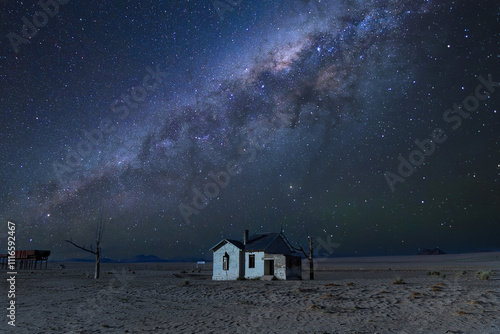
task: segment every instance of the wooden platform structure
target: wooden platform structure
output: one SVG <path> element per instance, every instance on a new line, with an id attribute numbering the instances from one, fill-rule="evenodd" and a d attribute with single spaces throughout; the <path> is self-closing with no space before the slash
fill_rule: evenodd
<path id="1" fill-rule="evenodd" d="M 40 262 L 39 269 L 43 269 L 43 263 L 45 260 L 45 270 L 47 267 L 48 258 L 50 255 L 50 251 L 46 250 L 20 250 L 15 252 L 15 259 L 14 263 L 15 269 L 37 269 L 38 262 Z M 0 254 L 0 267 L 3 269 L 8 269 L 9 262 L 9 258 L 8 254 Z"/>

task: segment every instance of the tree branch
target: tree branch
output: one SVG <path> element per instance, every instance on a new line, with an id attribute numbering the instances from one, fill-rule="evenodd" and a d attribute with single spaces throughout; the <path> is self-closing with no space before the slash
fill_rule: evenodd
<path id="1" fill-rule="evenodd" d="M 98 253 L 92 250 L 90 250 L 84 247 L 80 246 L 69 240 L 67 240 L 65 241 L 73 245 L 78 248 L 90 253 L 94 254 L 95 255 Z"/>
<path id="2" fill-rule="evenodd" d="M 292 248 L 298 251 L 301 251 L 307 259 L 308 257 L 309 259 L 309 256 L 305 251 L 302 246 L 299 246 L 299 248 L 292 246 Z"/>

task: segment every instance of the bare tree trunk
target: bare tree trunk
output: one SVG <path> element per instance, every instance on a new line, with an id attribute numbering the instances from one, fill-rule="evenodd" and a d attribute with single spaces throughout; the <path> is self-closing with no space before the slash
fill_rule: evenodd
<path id="1" fill-rule="evenodd" d="M 99 220 L 98 225 L 96 231 L 96 251 L 93 250 L 92 246 L 91 244 L 90 249 L 87 249 L 84 244 L 84 246 L 80 246 L 74 243 L 74 242 L 70 240 L 65 240 L 69 243 L 70 243 L 76 247 L 90 253 L 94 254 L 96 259 L 94 279 L 98 279 L 100 276 L 100 245 L 102 238 L 104 227 L 104 221 L 101 216 Z"/>
<path id="2" fill-rule="evenodd" d="M 95 254 L 96 256 L 95 272 L 94 279 L 98 279 L 100 276 L 100 250 L 98 249 Z"/>
<path id="3" fill-rule="evenodd" d="M 309 262 L 309 266 L 310 274 L 309 272 L 310 280 L 314 280 L 314 270 L 313 251 L 313 242 L 312 237 L 309 237 L 309 256 L 308 258 Z"/>
<path id="4" fill-rule="evenodd" d="M 306 253 L 302 246 L 296 247 L 291 246 L 294 249 L 302 252 L 309 262 L 309 274 L 310 280 L 314 280 L 314 268 L 313 249 L 313 241 L 311 236 L 308 236 L 309 242 L 309 249 L 308 253 Z"/>

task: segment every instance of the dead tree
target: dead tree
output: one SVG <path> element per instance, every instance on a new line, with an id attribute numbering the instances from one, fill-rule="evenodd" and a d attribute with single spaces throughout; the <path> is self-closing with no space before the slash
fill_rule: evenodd
<path id="1" fill-rule="evenodd" d="M 300 244 L 298 248 L 294 247 L 292 247 L 296 250 L 301 251 L 308 260 L 309 262 L 309 274 L 310 280 L 314 280 L 314 271 L 313 246 L 313 241 L 311 236 L 308 236 L 309 242 L 309 249 L 307 253 L 306 252 Z"/>
<path id="2" fill-rule="evenodd" d="M 67 240 L 65 241 L 73 245 L 78 248 L 95 255 L 96 262 L 95 263 L 95 270 L 94 279 L 98 279 L 100 275 L 100 245 L 102 238 L 104 227 L 104 222 L 102 218 L 100 216 L 96 231 L 96 249 L 94 252 L 92 245 L 90 245 L 90 249 L 86 248 L 84 244 L 84 246 L 80 246 L 76 244 L 71 240 Z"/>

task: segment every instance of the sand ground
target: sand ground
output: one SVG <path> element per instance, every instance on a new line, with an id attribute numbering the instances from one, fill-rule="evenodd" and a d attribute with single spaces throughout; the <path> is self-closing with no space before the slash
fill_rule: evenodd
<path id="1" fill-rule="evenodd" d="M 16 277 L 16 327 L 7 325 L 8 285 L 5 279 L 0 283 L 3 318 L 0 328 L 0 333 L 252 333 L 464 333 L 500 334 L 500 252 L 455 255 L 355 258 L 317 259 L 314 281 L 308 280 L 308 271 L 304 270 L 304 281 L 212 281 L 210 265 L 200 272 L 192 271 L 196 264 L 189 263 L 125 264 L 102 264 L 102 279 L 93 281 L 93 263 L 65 263 L 67 269 L 59 270 L 59 263 L 49 263 L 47 270 L 22 270 Z M 479 279 L 478 271 L 493 271 L 489 280 Z M 398 278 L 402 278 L 404 284 L 391 284 Z M 305 261 L 302 268 L 308 269 Z"/>

